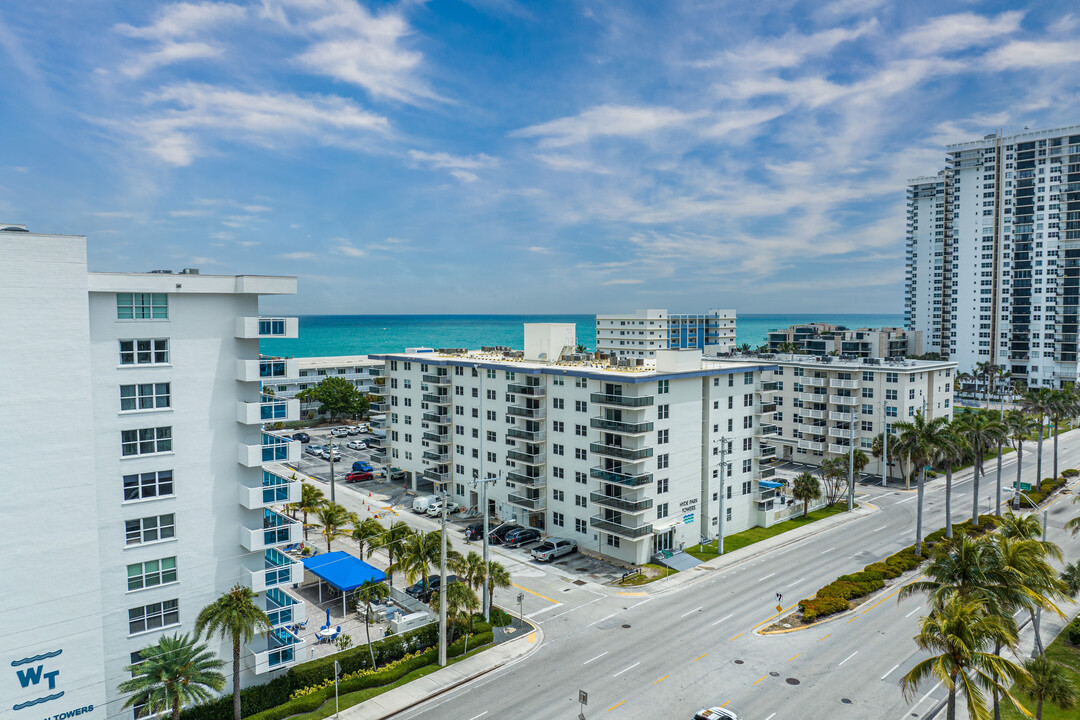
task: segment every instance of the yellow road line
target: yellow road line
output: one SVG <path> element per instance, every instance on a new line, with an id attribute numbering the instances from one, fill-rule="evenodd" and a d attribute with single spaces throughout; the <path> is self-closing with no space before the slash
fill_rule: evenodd
<path id="1" fill-rule="evenodd" d="M 853 622 L 858 619 L 859 616 L 857 615 L 855 616 L 854 616 L 849 620 L 847 624 L 849 624 Z"/>
<path id="2" fill-rule="evenodd" d="M 646 592 L 617 592 L 616 595 L 623 596 L 646 596 L 649 594 Z"/>
<path id="3" fill-rule="evenodd" d="M 907 583 L 904 584 L 898 587 L 893 591 L 882 598 L 866 609 L 861 611 L 862 615 L 867 613 L 881 604 L 886 600 L 898 594 L 903 588 L 912 583 L 916 582 L 922 578 L 925 575 L 921 573 L 920 574 Z"/>
<path id="4" fill-rule="evenodd" d="M 719 707 L 726 707 L 729 703 L 730 705 L 731 700 L 725 702 Z"/>
<path id="5" fill-rule="evenodd" d="M 752 685 L 757 685 L 768 677 L 768 675 L 764 675 L 766 676 L 763 676 Z"/>
<path id="6" fill-rule="evenodd" d="M 535 644 L 537 638 L 537 634 L 535 632 L 531 633 L 527 636 L 527 641 L 531 644 Z"/>
<path id="7" fill-rule="evenodd" d="M 741 633 L 737 635 L 731 638 L 730 638 L 729 642 L 739 638 L 740 636 L 741 638 L 744 633 Z"/>
<path id="8" fill-rule="evenodd" d="M 789 659 L 789 662 L 791 662 L 802 654 L 803 653 L 799 653 Z"/>
<path id="9" fill-rule="evenodd" d="M 558 602 L 546 596 L 524 587 L 516 584 L 517 583 L 511 583 L 512 586 L 530 594 L 548 601 L 554 604 L 558 604 Z"/>
<path id="10" fill-rule="evenodd" d="M 626 700 L 624 700 L 609 708 L 608 712 L 612 711 L 620 706 L 626 702 Z"/>
<path id="11" fill-rule="evenodd" d="M 784 609 L 779 612 L 774 614 L 765 620 L 756 625 L 751 629 L 756 629 L 776 618 L 782 614 L 791 610 L 797 607 L 797 603 Z"/>
<path id="12" fill-rule="evenodd" d="M 707 652 L 694 659 L 694 663 L 695 662 L 705 657 L 710 653 Z"/>
<path id="13" fill-rule="evenodd" d="M 660 682 L 661 682 L 669 677 L 669 675 L 666 675 L 654 682 L 654 685 L 659 683 Z"/>
<path id="14" fill-rule="evenodd" d="M 828 634 L 824 636 L 819 639 L 819 642 L 824 640 L 831 636 L 831 633 Z"/>

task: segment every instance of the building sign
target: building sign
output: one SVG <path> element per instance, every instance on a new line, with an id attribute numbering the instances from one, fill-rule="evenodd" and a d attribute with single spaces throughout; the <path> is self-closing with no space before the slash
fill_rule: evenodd
<path id="1" fill-rule="evenodd" d="M 50 661 L 62 654 L 62 649 L 12 661 L 11 664 L 17 677 L 20 687 L 39 696 L 28 700 L 14 704 L 12 709 L 16 711 L 58 699 L 64 696 L 64 690 L 57 691 L 58 679 L 61 670 L 51 668 Z"/>

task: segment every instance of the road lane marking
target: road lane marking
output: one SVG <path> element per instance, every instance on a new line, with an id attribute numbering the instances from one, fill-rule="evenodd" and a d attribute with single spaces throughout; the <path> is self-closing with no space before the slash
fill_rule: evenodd
<path id="1" fill-rule="evenodd" d="M 701 659 L 705 657 L 710 653 L 707 652 L 703 654 L 694 659 L 693 663 L 694 662 L 696 662 Z"/>
<path id="2" fill-rule="evenodd" d="M 725 620 L 726 620 L 733 616 L 733 613 L 732 613 L 712 623 L 714 626 Z"/>
<path id="3" fill-rule="evenodd" d="M 831 636 L 831 633 L 828 634 L 824 636 L 819 639 L 819 642 L 824 640 Z"/>
<path id="4" fill-rule="evenodd" d="M 799 583 L 803 582 L 806 578 L 800 578 L 800 579 L 793 582 L 785 587 L 789 588 Z"/>
<path id="5" fill-rule="evenodd" d="M 858 619 L 859 616 L 857 615 L 855 616 L 853 616 L 848 622 L 847 620 L 847 624 L 851 624 L 853 622 Z"/>
<path id="6" fill-rule="evenodd" d="M 474 717 L 470 720 L 477 720 L 487 714 L 488 714 L 488 711 L 485 711 Z"/>
<path id="7" fill-rule="evenodd" d="M 616 595 L 621 596 L 646 596 L 649 594 L 645 592 L 617 592 Z"/>
<path id="8" fill-rule="evenodd" d="M 511 583 L 512 586 L 530 594 L 548 601 L 553 604 L 558 604 L 558 601 L 552 599 L 546 596 L 534 591 L 519 585 L 515 583 Z"/>
<path id="9" fill-rule="evenodd" d="M 587 665 L 595 660 L 600 658 L 608 654 L 609 652 L 610 651 L 606 651 L 582 663 L 583 665 Z"/>
<path id="10" fill-rule="evenodd" d="M 906 616 L 905 614 L 905 618 L 909 617 L 923 608 L 920 606 L 909 612 Z"/>
<path id="11" fill-rule="evenodd" d="M 641 661 L 640 661 L 614 674 L 613 677 L 616 677 L 634 668 L 641 664 Z"/>
<path id="12" fill-rule="evenodd" d="M 767 618 L 763 621 L 754 626 L 752 629 L 756 630 L 759 627 L 778 617 L 782 614 L 791 610 L 796 607 L 797 607 L 797 603 L 792 605 L 785 609 L 781 609 L 781 611 L 774 614 Z"/>
<path id="13" fill-rule="evenodd" d="M 864 615 L 898 593 L 905 587 L 921 579 L 925 575 L 921 573 L 920 574 L 907 583 L 897 588 L 893 591 L 879 600 L 861 613 Z"/>
<path id="14" fill-rule="evenodd" d="M 913 496 L 908 498 L 895 502 L 897 503 L 893 503 L 893 505 L 897 505 L 903 503 L 911 501 L 918 499 L 918 497 L 917 496 Z"/>
<path id="15" fill-rule="evenodd" d="M 626 702 L 626 700 L 623 700 L 615 705 L 608 709 L 609 712 L 612 711 L 620 706 Z"/>
<path id="16" fill-rule="evenodd" d="M 730 705 L 731 700 L 729 700 L 727 701 L 721 705 L 719 706 L 722 707 L 726 707 L 729 703 Z"/>
<path id="17" fill-rule="evenodd" d="M 737 639 L 743 635 L 745 633 L 741 633 L 729 639 L 729 642 L 731 642 Z"/>
<path id="18" fill-rule="evenodd" d="M 883 680 L 900 666 L 899 662 L 898 664 L 895 665 L 888 671 L 883 675 L 882 675 L 880 679 Z"/>
<path id="19" fill-rule="evenodd" d="M 841 666 L 856 655 L 858 652 L 857 650 L 850 655 L 842 661 L 839 663 L 837 667 Z"/>
<path id="20" fill-rule="evenodd" d="M 789 659 L 789 662 L 791 662 L 802 654 L 801 652 Z"/>
<path id="21" fill-rule="evenodd" d="M 755 686 L 764 680 L 768 677 L 769 677 L 767 673 L 765 676 L 763 676 L 753 683 Z"/>
<path id="22" fill-rule="evenodd" d="M 526 615 L 526 617 L 531 618 L 543 613 L 554 609 L 563 605 L 564 604 L 558 601 L 555 605 L 551 605 L 539 610 Z"/>
<path id="23" fill-rule="evenodd" d="M 679 617 L 683 618 L 691 614 L 698 612 L 702 610 L 702 607 L 697 608 L 686 613 Z"/>
<path id="24" fill-rule="evenodd" d="M 872 531 L 875 533 L 880 531 L 886 528 L 888 526 L 882 526 Z"/>
<path id="25" fill-rule="evenodd" d="M 613 617 L 619 613 L 617 612 L 609 615 L 605 617 L 595 621 L 585 627 L 591 627 L 591 626 L 609 619 Z"/>
<path id="26" fill-rule="evenodd" d="M 654 681 L 654 685 L 659 683 L 668 678 L 669 676 L 670 675 L 666 675 L 656 680 L 658 681 Z"/>
<path id="27" fill-rule="evenodd" d="M 774 712 L 765 718 L 765 720 L 771 720 L 775 717 L 776 713 Z"/>
<path id="28" fill-rule="evenodd" d="M 608 596 L 602 596 L 581 605 L 576 606 L 545 619 L 548 620 L 553 620 L 564 615 L 605 599 Z"/>
<path id="29" fill-rule="evenodd" d="M 760 582 L 772 577 L 776 575 L 776 573 L 774 572 L 757 580 L 757 582 Z"/>
<path id="30" fill-rule="evenodd" d="M 825 554 L 831 551 L 837 549 L 834 547 L 832 547 L 828 549 L 820 552 L 819 554 Z"/>

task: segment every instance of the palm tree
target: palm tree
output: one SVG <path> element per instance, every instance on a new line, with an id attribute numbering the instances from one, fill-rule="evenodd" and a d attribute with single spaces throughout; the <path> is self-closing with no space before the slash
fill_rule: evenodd
<path id="1" fill-rule="evenodd" d="M 483 584 L 484 565 L 482 556 L 474 551 L 470 551 L 467 556 L 461 557 L 454 563 L 450 565 L 460 579 L 475 590 L 479 590 Z"/>
<path id="2" fill-rule="evenodd" d="M 964 533 L 960 533 L 935 551 L 923 568 L 923 574 L 927 579 L 910 583 L 902 587 L 898 595 L 899 602 L 915 594 L 925 593 L 934 606 L 941 605 L 949 596 L 958 595 L 984 602 L 993 601 L 1000 591 L 986 571 L 992 564 L 990 556 L 996 548 L 985 538 L 972 538 Z"/>
<path id="3" fill-rule="evenodd" d="M 1060 574 L 1060 578 L 1065 585 L 1067 594 L 1073 598 L 1080 594 L 1080 560 L 1079 560 L 1070 565 L 1066 565 L 1062 570 Z"/>
<path id="4" fill-rule="evenodd" d="M 752 348 L 749 344 L 744 342 L 744 343 L 739 344 L 737 348 L 739 352 L 743 354 L 747 354 L 751 352 Z"/>
<path id="5" fill-rule="evenodd" d="M 120 693 L 134 693 L 124 704 L 124 708 L 144 704 L 151 715 L 171 710 L 172 720 L 179 720 L 181 707 L 188 704 L 206 702 L 213 698 L 211 691 L 221 691 L 226 685 L 225 677 L 219 670 L 226 664 L 222 660 L 215 658 L 205 645 L 198 644 L 196 639 L 187 634 L 162 635 L 156 644 L 140 650 L 141 662 L 125 667 L 134 676 L 117 686 Z"/>
<path id="6" fill-rule="evenodd" d="M 413 534 L 412 530 L 404 521 L 393 521 L 383 534 L 369 541 L 368 557 L 377 549 L 383 549 L 387 551 L 389 567 L 387 571 L 389 586 L 393 588 L 393 577 L 391 569 L 395 567 L 395 556 L 399 551 L 406 538 Z"/>
<path id="7" fill-rule="evenodd" d="M 990 573 L 996 577 L 997 585 L 1002 588 L 1011 613 L 1018 609 L 1027 611 L 1034 629 L 1036 650 L 1041 656 L 1044 652 L 1039 625 L 1035 620 L 1036 610 L 1043 609 L 1065 617 L 1054 601 L 1068 598 L 1067 587 L 1049 561 L 1049 557 L 1060 560 L 1062 556 L 1060 548 L 1056 544 L 1014 537 L 998 537 L 994 543 L 997 552 L 992 556 L 993 566 Z"/>
<path id="8" fill-rule="evenodd" d="M 808 517 L 808 505 L 811 500 L 815 500 L 821 498 L 821 490 L 819 481 L 813 474 L 804 471 L 794 478 L 793 483 L 792 495 L 796 500 L 804 503 L 804 518 Z"/>
<path id="9" fill-rule="evenodd" d="M 1022 464 L 1022 446 L 1025 439 L 1036 428 L 1036 422 L 1031 416 L 1020 410 L 1014 410 L 1006 413 L 1005 420 L 1008 433 L 1013 441 L 1017 456 L 1017 466 L 1016 491 L 1020 491 Z"/>
<path id="10" fill-rule="evenodd" d="M 1020 403 L 1021 410 L 1037 416 L 1038 422 L 1037 468 L 1035 489 L 1037 490 L 1041 487 L 1042 471 L 1042 450 L 1045 425 L 1044 421 L 1045 415 L 1052 411 L 1054 404 L 1054 391 L 1048 388 L 1040 388 L 1027 391 L 1022 397 Z"/>
<path id="11" fill-rule="evenodd" d="M 377 669 L 376 661 L 371 643 L 370 632 L 370 616 L 372 603 L 384 601 L 389 595 L 389 590 L 385 584 L 371 580 L 366 580 L 357 591 L 357 600 L 365 604 L 365 626 L 369 651 L 371 655 L 372 669 Z"/>
<path id="12" fill-rule="evenodd" d="M 921 468 L 918 485 L 917 515 L 915 553 L 921 557 L 922 551 L 923 510 L 926 469 L 940 453 L 942 446 L 948 442 L 948 434 L 946 429 L 949 423 L 948 418 L 940 417 L 927 421 L 920 410 L 911 422 L 898 423 L 894 426 L 899 434 L 898 444 L 912 459 L 913 464 Z"/>
<path id="13" fill-rule="evenodd" d="M 489 560 L 488 565 L 488 608 L 493 607 L 494 597 L 495 588 L 507 588 L 511 587 L 511 580 L 510 573 L 499 563 L 493 560 Z"/>
<path id="14" fill-rule="evenodd" d="M 194 630 L 196 638 L 203 634 L 208 639 L 213 635 L 218 635 L 223 639 L 232 641 L 233 666 L 232 679 L 234 720 L 241 720 L 240 665 L 241 644 L 249 642 L 257 633 L 272 631 L 272 626 L 265 612 L 255 604 L 256 594 L 249 588 L 237 584 L 232 589 L 202 609 L 197 617 Z"/>
<path id="15" fill-rule="evenodd" d="M 444 594 L 441 590 L 433 591 L 430 603 L 432 609 L 438 611 L 445 595 L 448 620 L 448 628 L 447 645 L 453 641 L 453 632 L 459 616 L 463 611 L 468 613 L 470 620 L 470 632 L 472 628 L 472 615 L 480 606 L 480 602 L 475 592 L 464 582 L 450 583 Z"/>
<path id="16" fill-rule="evenodd" d="M 979 481 L 982 471 L 983 459 L 987 450 L 998 443 L 1001 437 L 1005 435 L 1007 431 L 1006 426 L 990 413 L 977 412 L 968 414 L 963 417 L 961 427 L 966 440 L 974 454 L 975 460 L 973 471 L 973 496 L 972 525 L 976 528 L 979 524 L 978 506 L 979 502 Z"/>
<path id="17" fill-rule="evenodd" d="M 319 533 L 325 538 L 327 545 L 327 552 L 331 552 L 331 545 L 332 541 L 346 535 L 345 527 L 350 523 L 355 523 L 357 519 L 356 514 L 349 511 L 343 506 L 335 502 L 329 502 L 319 508 L 316 515 L 322 528 Z"/>
<path id="18" fill-rule="evenodd" d="M 304 540 L 307 541 L 309 528 L 308 519 L 308 515 L 317 511 L 326 501 L 323 492 L 318 488 L 308 483 L 303 483 L 300 502 L 295 507 L 304 515 L 302 520 L 304 535 Z"/>
<path id="19" fill-rule="evenodd" d="M 357 542 L 360 556 L 364 556 L 365 545 L 371 543 L 385 532 L 385 528 L 374 518 L 367 518 L 362 521 L 354 523 L 351 535 L 352 539 Z"/>
<path id="20" fill-rule="evenodd" d="M 952 480 L 953 464 L 962 462 L 968 450 L 961 423 L 954 420 L 944 428 L 940 439 L 939 452 L 939 459 L 944 463 L 946 472 L 945 497 L 946 538 L 951 539 L 953 535 L 952 512 Z"/>
<path id="21" fill-rule="evenodd" d="M 987 408 L 989 410 L 989 397 L 991 390 L 991 381 L 997 369 L 991 361 L 976 362 L 975 376 L 983 382 L 984 386 L 984 396 Z"/>
<path id="22" fill-rule="evenodd" d="M 902 679 L 901 684 L 906 699 L 910 699 L 924 679 L 937 678 L 948 689 L 947 720 L 956 720 L 956 695 L 961 692 L 966 700 L 970 720 L 986 720 L 989 716 L 983 690 L 993 689 L 1012 700 L 1018 708 L 1022 707 L 1008 689 L 1012 682 L 1025 678 L 1027 674 L 1023 668 L 995 653 L 985 652 L 994 643 L 1013 648 L 1017 640 L 1016 631 L 1001 618 L 988 611 L 982 602 L 953 594 L 921 620 L 919 633 L 913 638 L 921 650 L 937 654 L 916 664 Z"/>
<path id="23" fill-rule="evenodd" d="M 1058 445 L 1059 425 L 1062 420 L 1066 420 L 1076 416 L 1078 412 L 1078 402 L 1077 397 L 1071 389 L 1064 388 L 1053 392 L 1053 401 L 1050 408 L 1050 418 L 1053 423 L 1054 434 L 1053 439 L 1053 477 L 1058 478 Z"/>
<path id="24" fill-rule="evenodd" d="M 441 555 L 441 535 L 439 531 L 424 532 L 419 531 L 405 537 L 399 550 L 396 561 L 390 565 L 388 572 L 399 571 L 403 572 L 408 582 L 413 583 L 419 577 L 422 584 L 423 594 L 427 594 L 429 568 L 439 563 Z"/>
<path id="25" fill-rule="evenodd" d="M 1025 660 L 1023 667 L 1028 676 L 1021 679 L 1020 684 L 1036 701 L 1035 720 L 1041 720 L 1044 702 L 1048 701 L 1062 710 L 1071 710 L 1077 705 L 1077 696 L 1066 667 L 1043 656 Z"/>

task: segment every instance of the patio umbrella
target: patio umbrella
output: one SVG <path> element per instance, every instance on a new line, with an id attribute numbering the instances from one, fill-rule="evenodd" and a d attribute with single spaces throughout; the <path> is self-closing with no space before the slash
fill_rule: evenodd
<path id="1" fill-rule="evenodd" d="M 330 610 L 328 607 L 326 610 L 326 626 L 329 627 L 331 623 L 330 614 Z"/>

